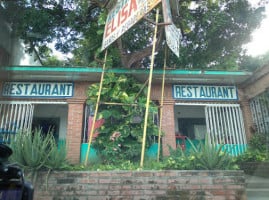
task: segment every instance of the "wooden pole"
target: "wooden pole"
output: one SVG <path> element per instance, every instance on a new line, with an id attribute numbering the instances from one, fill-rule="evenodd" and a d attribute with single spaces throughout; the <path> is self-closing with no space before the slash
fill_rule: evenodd
<path id="1" fill-rule="evenodd" d="M 143 138 L 142 142 L 141 159 L 140 163 L 140 167 L 143 167 L 144 159 L 145 149 L 146 139 L 147 129 L 148 115 L 149 109 L 149 105 L 151 90 L 152 78 L 154 62 L 155 54 L 157 35 L 158 25 L 159 13 L 159 9 L 157 9 L 156 18 L 156 23 L 155 28 L 153 41 L 153 45 L 151 59 L 150 72 L 149 77 L 148 90 L 147 95 L 146 108 L 144 122 Z"/>
<path id="2" fill-rule="evenodd" d="M 91 144 L 94 130 L 95 122 L 96 122 L 96 118 L 98 111 L 100 99 L 103 83 L 103 82 L 105 71 L 107 56 L 107 49 L 105 52 L 105 56 L 103 65 L 102 72 L 101 76 L 99 89 L 97 98 L 97 102 L 96 102 L 94 115 L 91 128 L 90 133 L 89 141 L 88 142 L 88 146 L 86 154 L 85 162 L 84 165 L 86 166 L 88 162 L 88 158 L 90 151 Z"/>
<path id="3" fill-rule="evenodd" d="M 107 105 L 121 106 L 137 106 L 137 104 L 136 103 L 132 104 L 124 103 L 120 103 L 106 102 L 100 102 L 100 104 Z"/>
<path id="4" fill-rule="evenodd" d="M 160 112 L 160 121 L 158 137 L 158 148 L 157 161 L 159 162 L 160 155 L 161 143 L 161 139 L 162 125 L 163 109 L 163 104 L 164 94 L 165 78 L 166 67 L 167 55 L 167 45 L 165 49 L 165 54 L 163 70 L 162 85 L 161 97 Z"/>

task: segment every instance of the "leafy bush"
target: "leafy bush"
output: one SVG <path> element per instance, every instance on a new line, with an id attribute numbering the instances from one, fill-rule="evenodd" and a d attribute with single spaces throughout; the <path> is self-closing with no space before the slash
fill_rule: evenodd
<path id="1" fill-rule="evenodd" d="M 248 145 L 249 143 L 249 147 L 246 152 L 243 153 L 245 154 L 239 155 L 236 159 L 237 163 L 240 165 L 241 165 L 245 162 L 262 162 L 267 161 L 269 160 L 269 156 L 266 147 L 266 134 L 259 133 L 255 133 L 250 139 Z"/>
<path id="2" fill-rule="evenodd" d="M 179 148 L 175 149 L 175 150 L 170 147 L 169 146 L 170 156 L 166 158 L 165 157 L 164 161 L 163 168 L 169 170 L 169 169 L 186 170 L 195 169 L 195 167 L 193 161 L 194 157 L 191 155 L 186 154 L 188 153 L 183 152 L 181 148 Z"/>
<path id="3" fill-rule="evenodd" d="M 255 133 L 251 138 L 249 141 L 249 147 L 254 150 L 258 150 L 262 152 L 266 151 L 266 135 L 262 133 Z"/>
<path id="4" fill-rule="evenodd" d="M 266 152 L 261 152 L 260 150 L 256 149 L 257 150 L 253 149 L 248 149 L 248 150 L 241 155 L 240 154 L 237 158 L 236 156 L 236 160 L 238 163 L 249 162 L 262 162 L 267 160 L 267 156 Z"/>

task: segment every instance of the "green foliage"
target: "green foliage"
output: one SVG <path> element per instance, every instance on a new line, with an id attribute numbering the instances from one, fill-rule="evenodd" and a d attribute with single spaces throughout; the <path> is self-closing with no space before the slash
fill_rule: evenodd
<path id="1" fill-rule="evenodd" d="M 269 156 L 266 147 L 266 134 L 259 133 L 255 133 L 250 139 L 248 144 L 249 144 L 247 151 L 243 154 L 238 156 L 236 159 L 237 163 L 241 164 L 245 162 L 264 162 L 269 160 Z"/>
<path id="2" fill-rule="evenodd" d="M 168 169 L 192 170 L 223 170 L 238 169 L 238 167 L 235 163 L 234 159 L 223 149 L 223 145 L 217 145 L 213 143 L 211 144 L 207 138 L 204 143 L 201 142 L 197 147 L 190 141 L 192 148 L 189 152 L 184 152 L 179 148 L 175 150 L 170 149 L 170 156 L 166 159 L 165 164 L 165 168 Z"/>
<path id="3" fill-rule="evenodd" d="M 266 150 L 266 134 L 259 133 L 255 133 L 251 138 L 249 141 L 249 148 L 254 149 L 252 150 L 257 150 L 263 152 L 267 151 Z"/>
<path id="4" fill-rule="evenodd" d="M 50 143 L 50 154 L 48 158 L 45 163 L 45 167 L 51 170 L 57 170 L 64 169 L 68 166 L 66 156 L 67 158 L 67 151 L 66 144 L 65 142 L 61 142 L 63 143 L 57 145 L 57 144 L 54 139 L 53 142 Z"/>
<path id="5" fill-rule="evenodd" d="M 49 133 L 45 134 L 42 133 L 41 129 L 36 129 L 32 132 L 20 132 L 16 134 L 16 137 L 12 138 L 10 146 L 13 151 L 13 153 L 10 158 L 11 162 L 14 162 L 19 165 L 24 169 L 28 171 L 35 172 L 39 170 L 46 169 L 61 169 L 66 163 L 66 154 L 65 143 L 58 147 L 54 138 L 52 134 Z"/>
<path id="6" fill-rule="evenodd" d="M 247 55 L 241 58 L 240 67 L 241 70 L 254 71 L 260 68 L 269 63 L 269 51 L 265 53 L 265 54 L 253 57 Z"/>
<path id="7" fill-rule="evenodd" d="M 183 152 L 181 148 L 179 148 L 175 149 L 175 150 L 170 147 L 169 146 L 170 156 L 164 159 L 164 163 L 163 165 L 164 169 L 170 170 L 168 169 L 185 170 L 194 170 L 195 168 L 193 161 L 194 158 L 195 160 L 195 157 L 191 155 L 188 155 L 184 152 Z"/>
<path id="8" fill-rule="evenodd" d="M 240 155 L 237 157 L 236 158 L 236 162 L 240 164 L 246 162 L 261 162 L 268 161 L 266 152 L 262 152 L 256 149 L 248 149 L 244 154 Z"/>
<path id="9" fill-rule="evenodd" d="M 107 13 L 111 9 L 112 1 L 105 0 L 89 1 L 77 0 L 53 1 L 33 0 L 29 1 L 21 0 L 15 1 L 2 1 L 0 7 L 0 15 L 10 24 L 14 34 L 22 39 L 27 45 L 29 52 L 37 52 L 40 58 L 44 60 L 48 58 L 48 44 L 54 41 L 56 49 L 64 53 L 72 52 L 74 56 L 70 64 L 77 65 L 99 67 L 102 63 L 104 53 L 100 51 Z M 264 6 L 260 5 L 255 8 L 251 7 L 248 0 L 220 1 L 209 1 L 205 0 L 197 1 L 186 0 L 182 1 L 171 1 L 173 21 L 182 34 L 182 38 L 180 44 L 180 57 L 178 58 L 172 54 L 170 50 L 168 56 L 168 66 L 179 68 L 196 68 L 233 70 L 238 69 L 238 64 L 244 54 L 242 45 L 249 42 L 252 31 L 258 27 L 263 17 Z M 146 20 L 141 20 L 129 30 L 116 42 L 108 48 L 108 59 L 112 67 L 143 67 L 145 68 L 149 66 L 151 53 L 148 49 L 152 42 L 153 25 Z M 165 46 L 163 30 L 160 30 L 158 37 L 160 41 L 156 58 L 155 67 L 163 67 L 164 44 Z M 154 17 L 154 11 L 148 14 L 147 18 L 152 20 Z M 161 19 L 163 23 L 163 16 L 160 16 Z"/>
<path id="10" fill-rule="evenodd" d="M 193 150 L 192 155 L 195 156 L 194 162 L 197 169 L 204 169 L 209 170 L 220 169 L 224 170 L 231 169 L 236 169 L 237 167 L 234 163 L 234 162 L 233 158 L 229 155 L 225 149 L 223 147 L 225 146 L 222 144 L 218 145 L 213 142 L 210 143 L 208 137 L 206 137 L 205 144 L 201 143 L 200 144 L 198 148 L 196 148 L 192 143 Z"/>
<path id="11" fill-rule="evenodd" d="M 103 82 L 103 88 L 101 94 L 101 101 L 106 102 L 119 103 L 116 105 L 108 105 L 102 102 L 99 106 L 98 119 L 105 118 L 105 123 L 99 130 L 100 133 L 92 145 L 97 151 L 104 163 L 118 163 L 123 160 L 131 160 L 134 162 L 140 158 L 144 123 L 143 121 L 144 117 L 146 98 L 146 93 L 145 88 L 134 79 L 132 77 L 121 75 L 116 76 L 115 74 L 107 73 Z M 158 111 L 158 107 L 151 102 L 150 105 L 150 116 L 148 120 L 147 139 L 147 147 L 152 143 L 152 137 L 158 135 L 158 127 L 154 124 L 152 115 Z M 92 84 L 88 90 L 88 104 L 95 105 L 99 88 L 99 84 Z M 142 123 L 134 123 L 133 119 L 138 116 L 142 119 Z"/>

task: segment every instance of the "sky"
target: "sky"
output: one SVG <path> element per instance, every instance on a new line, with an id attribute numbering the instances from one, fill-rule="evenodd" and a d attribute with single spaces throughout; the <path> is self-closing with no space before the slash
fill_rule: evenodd
<path id="1" fill-rule="evenodd" d="M 246 45 L 245 44 L 245 48 L 247 49 L 247 54 L 248 54 L 254 57 L 257 56 L 259 56 L 269 51 L 269 2 L 266 6 L 266 16 L 261 23 L 261 26 L 256 30 L 252 33 L 252 41 Z M 248 0 L 254 5 L 260 0 Z"/>

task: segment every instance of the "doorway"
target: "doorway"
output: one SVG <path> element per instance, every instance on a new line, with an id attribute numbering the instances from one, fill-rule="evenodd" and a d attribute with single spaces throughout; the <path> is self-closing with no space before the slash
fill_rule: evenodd
<path id="1" fill-rule="evenodd" d="M 66 104 L 37 104 L 36 103 L 33 117 L 32 130 L 36 129 L 41 128 L 43 134 L 47 134 L 48 132 L 52 133 L 54 137 L 57 142 L 64 142 L 66 138 L 67 126 L 68 109 L 68 105 Z"/>
<path id="2" fill-rule="evenodd" d="M 232 155 L 238 155 L 242 153 L 246 150 L 246 138 L 243 120 L 242 112 L 239 104 L 177 104 L 175 107 L 175 126 L 176 134 L 182 135 L 187 137 L 196 146 L 200 141 L 204 141 L 207 136 L 210 142 L 215 144 L 220 145 L 224 144 L 225 149 Z M 189 146 L 187 142 L 186 147 L 188 150 Z"/>

